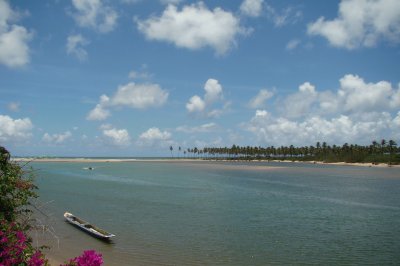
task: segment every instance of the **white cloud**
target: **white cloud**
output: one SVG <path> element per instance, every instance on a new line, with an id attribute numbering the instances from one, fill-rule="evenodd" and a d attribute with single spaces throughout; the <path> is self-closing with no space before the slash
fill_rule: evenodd
<path id="1" fill-rule="evenodd" d="M 157 127 L 153 127 L 142 133 L 139 137 L 138 144 L 140 145 L 151 146 L 156 144 L 160 144 L 167 145 L 171 143 L 171 133 L 167 131 L 162 131 L 158 128 Z"/>
<path id="2" fill-rule="evenodd" d="M 189 102 L 185 105 L 189 113 L 195 113 L 200 114 L 207 117 L 218 117 L 228 108 L 230 104 L 229 102 L 225 103 L 222 109 L 216 109 L 210 110 L 213 105 L 219 102 L 222 102 L 223 98 L 223 89 L 218 80 L 212 79 L 208 79 L 205 84 L 204 87 L 205 92 L 204 99 L 197 95 L 192 96 L 189 100 Z"/>
<path id="3" fill-rule="evenodd" d="M 177 127 L 176 130 L 176 131 L 180 132 L 189 133 L 207 133 L 215 131 L 219 128 L 217 124 L 213 123 L 207 123 L 202 125 L 193 127 L 187 126 L 186 125 Z"/>
<path id="4" fill-rule="evenodd" d="M 204 87 L 205 91 L 206 91 L 204 99 L 207 104 L 210 104 L 217 101 L 222 99 L 223 98 L 222 91 L 222 87 L 219 83 L 218 80 L 212 79 L 208 79 Z"/>
<path id="5" fill-rule="evenodd" d="M 95 108 L 90 111 L 86 118 L 88 119 L 86 120 L 97 120 L 99 121 L 107 119 L 111 114 L 109 110 L 105 109 L 101 104 L 97 104 Z"/>
<path id="6" fill-rule="evenodd" d="M 109 110 L 106 109 L 110 101 L 109 97 L 105 95 L 102 95 L 100 98 L 100 102 L 97 104 L 95 108 L 90 111 L 86 118 L 88 120 L 97 120 L 99 121 L 107 119 L 111 114 Z"/>
<path id="7" fill-rule="evenodd" d="M 149 129 L 141 134 L 139 138 L 142 140 L 150 141 L 157 140 L 166 140 L 171 138 L 171 133 L 164 131 L 162 132 L 159 128 L 153 127 Z"/>
<path id="8" fill-rule="evenodd" d="M 263 5 L 264 0 L 244 0 L 241 5 L 240 7 L 240 11 L 245 15 L 252 17 L 256 17 L 260 16 L 262 11 Z"/>
<path id="9" fill-rule="evenodd" d="M 255 109 L 264 107 L 265 102 L 272 97 L 273 97 L 274 93 L 266 89 L 261 89 L 257 95 L 249 101 L 248 106 Z"/>
<path id="10" fill-rule="evenodd" d="M 289 41 L 286 46 L 286 50 L 293 50 L 298 47 L 301 42 L 301 41 L 297 39 L 293 39 Z"/>
<path id="11" fill-rule="evenodd" d="M 339 97 L 343 102 L 343 106 L 346 111 L 359 112 L 375 110 L 384 110 L 388 108 L 386 107 L 399 108 L 400 107 L 400 103 L 395 100 L 397 96 L 390 83 L 385 81 L 381 81 L 377 83 L 365 83 L 363 79 L 356 75 L 345 75 L 340 81 L 341 88 L 338 92 Z"/>
<path id="12" fill-rule="evenodd" d="M 102 33 L 106 33 L 112 31 L 116 27 L 118 16 L 117 12 L 112 8 L 103 4 L 102 0 L 72 0 L 72 3 L 76 11 L 71 14 L 74 19 L 79 26 L 88 28 L 92 28 Z"/>
<path id="13" fill-rule="evenodd" d="M 288 95 L 282 102 L 282 112 L 278 114 L 272 114 L 265 110 L 257 110 L 250 122 L 242 124 L 243 128 L 253 133 L 257 138 L 259 142 L 269 145 L 308 145 L 313 144 L 317 141 L 326 141 L 332 144 L 342 144 L 346 142 L 359 143 L 368 143 L 372 140 L 381 138 L 394 139 L 400 137 L 400 121 L 399 114 L 400 102 L 398 98 L 400 94 L 400 85 L 396 90 L 389 82 L 381 81 L 374 83 L 368 83 L 358 76 L 349 74 L 339 79 L 340 87 L 336 92 L 328 91 L 318 92 L 312 83 L 306 82 L 299 86 L 298 92 Z"/>
<path id="14" fill-rule="evenodd" d="M 329 141 L 330 144 L 342 144 L 346 142 L 357 143 L 368 143 L 372 140 L 385 136 L 389 139 L 399 133 L 400 127 L 393 128 L 396 118 L 392 119 L 389 113 L 376 113 L 373 120 L 361 120 L 344 115 L 339 115 L 330 119 L 317 116 L 311 116 L 301 121 L 292 120 L 282 117 L 275 117 L 266 112 L 260 111 L 249 122 L 243 125 L 244 129 L 248 130 L 256 136 L 259 142 L 268 145 L 310 145 L 314 144 L 318 141 Z"/>
<path id="15" fill-rule="evenodd" d="M 380 39 L 385 39 L 397 43 L 400 41 L 400 1 L 394 0 L 348 0 L 340 2 L 339 7 L 338 17 L 332 20 L 327 20 L 322 16 L 316 21 L 308 25 L 308 35 L 320 35 L 326 38 L 332 46 L 343 48 L 352 49 L 363 47 L 372 47 L 376 45 Z"/>
<path id="16" fill-rule="evenodd" d="M 279 108 L 284 111 L 284 116 L 291 118 L 300 117 L 312 114 L 336 114 L 340 111 L 344 114 L 355 114 L 368 112 L 391 111 L 400 107 L 400 86 L 396 90 L 388 81 L 380 81 L 376 83 L 366 83 L 360 76 L 349 74 L 340 79 L 340 88 L 335 92 L 327 91 L 317 92 L 314 86 L 307 82 L 301 85 L 298 92 L 287 96 L 283 101 L 283 105 Z"/>
<path id="17" fill-rule="evenodd" d="M 268 17 L 273 23 L 275 27 L 280 27 L 284 26 L 288 24 L 294 24 L 298 22 L 302 17 L 303 15 L 301 11 L 297 8 L 290 6 L 285 8 L 281 11 L 280 12 L 271 6 L 267 4 L 266 9 Z"/>
<path id="18" fill-rule="evenodd" d="M 290 95 L 285 99 L 284 104 L 285 112 L 286 116 L 291 117 L 298 117 L 303 116 L 309 113 L 310 109 L 317 99 L 318 95 L 315 91 L 315 86 L 306 81 L 305 83 L 299 86 L 299 91 L 296 93 Z"/>
<path id="19" fill-rule="evenodd" d="M 86 118 L 89 120 L 104 120 L 108 118 L 111 114 L 109 109 L 113 107 L 120 107 L 125 106 L 138 109 L 143 109 L 153 107 L 159 107 L 165 104 L 168 98 L 169 93 L 160 88 L 159 84 L 136 84 L 132 82 L 118 88 L 114 96 L 110 98 L 106 95 L 102 95 L 100 98 L 100 102 L 89 113 Z"/>
<path id="20" fill-rule="evenodd" d="M 115 95 L 111 100 L 111 104 L 115 106 L 126 106 L 134 108 L 143 109 L 151 107 L 159 107 L 165 104 L 168 98 L 168 92 L 162 90 L 158 84 L 141 84 L 129 83 L 125 85 L 120 87 L 119 87 Z"/>
<path id="21" fill-rule="evenodd" d="M 14 119 L 8 116 L 4 115 L 0 115 L 0 142 L 14 142 L 23 141 L 29 139 L 32 135 L 31 131 L 33 128 L 33 124 L 29 118 L 19 119 Z"/>
<path id="22" fill-rule="evenodd" d="M 89 44 L 89 41 L 85 39 L 82 35 L 78 34 L 76 35 L 72 35 L 68 36 L 67 41 L 66 49 L 68 54 L 74 55 L 78 60 L 83 61 L 87 59 L 88 55 L 87 51 L 83 48 L 83 47 Z"/>
<path id="23" fill-rule="evenodd" d="M 107 126 L 108 127 L 103 127 L 102 130 L 103 135 L 106 139 L 106 141 L 114 145 L 122 147 L 129 146 L 131 142 L 131 139 L 129 134 L 127 130 L 125 129 L 121 129 L 111 128 Z"/>
<path id="24" fill-rule="evenodd" d="M 45 133 L 42 138 L 42 142 L 43 141 L 50 144 L 61 144 L 72 137 L 72 133 L 70 131 L 66 131 L 66 132 L 58 134 L 54 134 L 50 135 L 49 133 Z"/>
<path id="25" fill-rule="evenodd" d="M 28 46 L 28 42 L 32 39 L 33 33 L 28 31 L 26 28 L 15 24 L 10 24 L 15 21 L 20 17 L 19 13 L 12 10 L 8 2 L 4 0 L 0 0 L 0 63 L 12 68 L 21 67 L 29 63 L 30 59 L 29 55 L 30 51 Z"/>
<path id="26" fill-rule="evenodd" d="M 246 30 L 240 26 L 240 20 L 231 13 L 219 8 L 213 10 L 209 10 L 202 1 L 198 3 L 184 6 L 180 11 L 175 5 L 168 5 L 160 17 L 153 16 L 143 21 L 137 20 L 138 29 L 150 40 L 164 41 L 175 44 L 177 47 L 181 47 L 193 50 L 197 50 L 204 47 L 209 47 L 214 48 L 217 54 L 225 54 L 236 42 L 236 38 L 240 35 L 246 34 Z"/>
<path id="27" fill-rule="evenodd" d="M 398 127 L 400 128 L 400 110 L 397 114 L 397 116 L 393 119 L 393 123 Z"/>
<path id="28" fill-rule="evenodd" d="M 186 105 L 187 110 L 191 113 L 199 112 L 203 112 L 206 106 L 204 101 L 197 95 L 195 95 L 190 98 L 188 103 Z"/>

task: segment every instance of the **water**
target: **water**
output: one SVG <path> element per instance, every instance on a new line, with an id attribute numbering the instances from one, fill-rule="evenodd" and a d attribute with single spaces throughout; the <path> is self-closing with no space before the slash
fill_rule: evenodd
<path id="1" fill-rule="evenodd" d="M 95 249 L 103 254 L 105 265 L 286 265 L 290 264 L 349 265 L 400 265 L 400 172 L 398 168 L 375 168 L 340 166 L 326 166 L 306 164 L 248 163 L 174 162 L 138 162 L 124 163 L 31 163 L 37 171 L 37 180 L 41 202 L 46 204 L 43 208 L 50 218 L 43 220 L 53 227 L 59 240 L 50 234 L 36 233 L 39 239 L 52 246 L 49 254 L 60 261 L 79 255 L 85 249 Z M 112 244 L 95 239 L 64 222 L 62 216 L 65 211 L 69 211 L 117 235 Z M 95 167 L 93 171 L 83 170 L 88 166 Z"/>

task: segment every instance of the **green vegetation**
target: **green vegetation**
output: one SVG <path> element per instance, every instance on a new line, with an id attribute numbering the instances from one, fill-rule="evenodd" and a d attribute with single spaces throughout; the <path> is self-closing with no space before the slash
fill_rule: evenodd
<path id="1" fill-rule="evenodd" d="M 21 166 L 16 163 L 10 162 L 10 154 L 5 148 L 0 146 L 0 220 L 4 220 L 10 223 L 15 222 L 24 228 L 28 229 L 30 225 L 30 221 L 28 215 L 31 211 L 29 207 L 31 198 L 37 198 L 37 195 L 35 191 L 37 188 L 33 183 L 33 178 L 32 171 L 24 171 Z"/>
<path id="2" fill-rule="evenodd" d="M 0 146 L 0 266 L 12 266 L 16 265 L 23 266 L 45 266 L 50 264 L 42 252 L 42 248 L 37 249 L 32 244 L 32 240 L 29 236 L 29 231 L 32 226 L 34 221 L 31 217 L 33 204 L 29 201 L 38 197 L 36 192 L 37 188 L 34 184 L 34 176 L 32 170 L 26 171 L 17 163 L 10 161 L 10 154 L 4 147 Z M 64 266 L 99 266 L 103 264 L 102 255 L 92 250 L 85 250 L 82 255 L 69 260 Z"/>
<path id="3" fill-rule="evenodd" d="M 391 140 L 387 141 L 383 139 L 379 142 L 373 141 L 371 145 L 361 146 L 363 145 L 355 145 L 346 143 L 341 146 L 334 145 L 330 146 L 325 142 L 321 143 L 317 142 L 315 146 L 310 146 L 294 147 L 293 145 L 276 147 L 272 146 L 268 147 L 252 147 L 250 146 L 242 147 L 234 145 L 230 148 L 226 147 L 206 147 L 202 149 L 194 148 L 187 148 L 188 157 L 209 159 L 240 160 L 281 160 L 314 161 L 321 161 L 331 163 L 335 162 L 358 163 L 386 163 L 390 165 L 395 164 L 400 164 L 400 150 L 395 141 Z"/>
<path id="4" fill-rule="evenodd" d="M 31 206 L 30 199 L 38 197 L 35 191 L 37 188 L 33 183 L 33 178 L 32 171 L 25 172 L 19 165 L 10 161 L 10 154 L 5 148 L 0 146 L 0 237 L 0 265 L 32 265 L 37 266 L 48 265 L 47 261 L 41 251 L 33 247 L 32 240 L 27 236 L 32 222 L 30 214 L 32 212 L 29 207 Z"/>

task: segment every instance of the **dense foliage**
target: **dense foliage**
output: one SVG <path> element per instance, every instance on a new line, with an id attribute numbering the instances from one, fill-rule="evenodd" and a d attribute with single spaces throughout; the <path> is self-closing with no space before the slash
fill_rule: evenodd
<path id="1" fill-rule="evenodd" d="M 0 266 L 40 266 L 49 265 L 47 260 L 41 250 L 33 247 L 32 240 L 27 236 L 31 225 L 30 213 L 32 212 L 30 208 L 31 205 L 30 200 L 37 197 L 36 188 L 33 182 L 33 176 L 32 171 L 24 171 L 22 167 L 18 164 L 10 161 L 10 154 L 5 148 L 0 146 L 0 242 Z M 92 250 L 87 250 L 80 256 L 70 260 L 65 266 L 99 266 L 103 264 L 102 255 Z"/>
<path id="2" fill-rule="evenodd" d="M 400 164 L 400 149 L 395 141 L 391 140 L 387 141 L 383 139 L 379 142 L 373 141 L 371 145 L 355 145 L 346 143 L 341 146 L 333 145 L 329 145 L 325 142 L 321 143 L 317 142 L 315 146 L 310 146 L 294 147 L 293 145 L 276 147 L 272 146 L 268 147 L 252 147 L 250 146 L 242 147 L 234 145 L 230 148 L 226 147 L 206 147 L 202 149 L 194 148 L 187 149 L 184 154 L 189 156 L 213 159 L 220 159 L 251 160 L 255 159 L 260 160 L 275 160 L 273 159 L 284 160 L 317 161 L 332 162 L 365 163 L 377 163 Z"/>
<path id="3" fill-rule="evenodd" d="M 30 199 L 38 197 L 35 191 L 37 188 L 33 183 L 33 176 L 30 171 L 26 173 L 19 164 L 10 161 L 10 154 L 4 147 L 0 147 L 0 239 L 0 265 L 19 265 L 38 266 L 47 265 L 47 261 L 41 251 L 33 247 L 31 239 L 27 237 L 30 226 Z"/>
<path id="4" fill-rule="evenodd" d="M 0 147 L 0 219 L 12 222 L 21 217 L 21 214 L 25 214 L 30 212 L 29 207 L 29 200 L 38 196 L 35 191 L 37 188 L 33 183 L 33 177 L 31 174 L 27 173 L 17 164 L 10 161 L 10 154 L 4 147 Z M 28 226 L 28 223 L 23 225 Z M 20 224 L 23 221 L 19 221 Z"/>

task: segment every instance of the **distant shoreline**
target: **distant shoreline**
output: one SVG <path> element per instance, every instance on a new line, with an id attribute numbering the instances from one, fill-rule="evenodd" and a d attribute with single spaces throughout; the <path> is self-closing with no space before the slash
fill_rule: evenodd
<path id="1" fill-rule="evenodd" d="M 269 161 L 265 160 L 221 160 L 197 158 L 131 158 L 61 158 L 46 158 L 24 157 L 18 157 L 16 158 L 12 158 L 12 161 L 19 162 L 42 162 L 69 163 L 105 163 L 128 162 L 186 162 L 190 163 L 197 162 L 268 162 L 299 163 L 312 164 L 327 165 L 350 166 L 375 167 L 391 167 L 400 168 L 400 165 L 389 165 L 385 163 L 380 163 L 376 164 L 372 163 L 356 163 L 336 162 L 328 163 L 330 162 L 314 161 L 308 161 L 274 160 Z"/>

